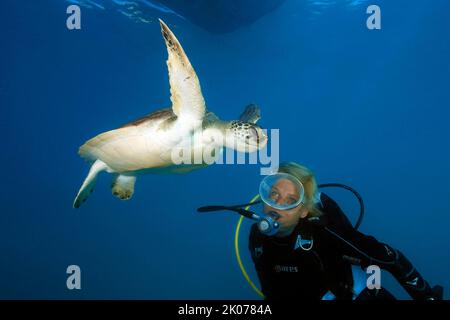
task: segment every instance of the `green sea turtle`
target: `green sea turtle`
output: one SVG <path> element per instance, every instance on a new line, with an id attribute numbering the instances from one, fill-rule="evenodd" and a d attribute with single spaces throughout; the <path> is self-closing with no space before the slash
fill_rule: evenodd
<path id="1" fill-rule="evenodd" d="M 212 148 L 219 147 L 219 151 L 226 147 L 242 152 L 253 152 L 265 147 L 268 138 L 264 132 L 256 123 L 260 116 L 260 109 L 254 105 L 247 106 L 239 120 L 229 121 L 222 121 L 211 112 L 207 111 L 198 78 L 194 70 L 178 40 L 163 21 L 159 19 L 162 33 L 168 52 L 167 64 L 168 68 L 172 107 L 159 110 L 114 130 L 102 133 L 89 140 L 79 148 L 79 155 L 93 164 L 72 205 L 77 208 L 84 202 L 92 192 L 99 172 L 104 171 L 113 174 L 112 194 L 123 200 L 130 199 L 133 195 L 136 176 L 140 174 L 164 172 L 175 173 L 184 173 L 212 164 L 203 162 L 177 163 L 174 159 L 174 150 L 184 150 L 188 147 L 191 158 L 206 148 Z M 226 139 L 217 139 L 217 132 Z"/>

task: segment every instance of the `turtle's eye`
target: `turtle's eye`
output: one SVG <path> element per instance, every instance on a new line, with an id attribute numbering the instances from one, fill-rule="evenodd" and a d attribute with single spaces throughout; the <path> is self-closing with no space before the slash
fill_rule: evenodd
<path id="1" fill-rule="evenodd" d="M 250 127 L 250 133 L 249 131 L 251 138 L 252 136 L 252 139 L 257 141 L 258 143 L 259 141 L 259 136 L 257 131 L 254 127 Z"/>

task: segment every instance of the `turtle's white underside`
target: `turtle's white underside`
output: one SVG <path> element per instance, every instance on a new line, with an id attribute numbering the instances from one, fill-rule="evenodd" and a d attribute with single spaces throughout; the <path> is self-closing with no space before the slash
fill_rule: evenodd
<path id="1" fill-rule="evenodd" d="M 166 45 L 168 53 L 167 61 L 172 105 L 171 109 L 162 109 L 120 128 L 102 133 L 89 140 L 80 147 L 79 154 L 93 164 L 74 201 L 74 207 L 79 207 L 93 191 L 98 173 L 102 171 L 106 171 L 113 174 L 112 190 L 113 194 L 122 199 L 129 199 L 133 193 L 137 174 L 153 172 L 157 173 L 161 172 L 184 173 L 205 166 L 201 163 L 178 165 L 173 162 L 173 149 L 190 149 L 192 155 L 201 153 L 206 148 L 223 148 L 215 141 L 211 141 L 209 134 L 214 130 L 224 130 L 223 124 L 212 112 L 207 112 L 199 81 L 195 72 L 178 40 L 166 25 L 160 20 L 161 29 Z M 259 118 L 259 112 L 253 108 L 249 114 L 245 116 L 254 124 Z M 194 138 L 194 134 L 203 134 L 201 140 Z"/>

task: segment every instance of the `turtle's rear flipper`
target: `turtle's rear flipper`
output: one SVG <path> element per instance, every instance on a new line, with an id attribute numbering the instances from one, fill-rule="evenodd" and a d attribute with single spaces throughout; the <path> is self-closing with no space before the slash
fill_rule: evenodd
<path id="1" fill-rule="evenodd" d="M 96 160 L 92 165 L 89 172 L 80 189 L 74 201 L 73 206 L 75 208 L 79 208 L 83 202 L 85 202 L 89 195 L 93 192 L 96 181 L 97 175 L 98 173 L 107 169 L 107 165 L 102 161 Z"/>
<path id="2" fill-rule="evenodd" d="M 136 179 L 136 176 L 130 175 L 118 175 L 114 176 L 113 181 L 111 186 L 112 190 L 112 194 L 122 200 L 127 200 L 131 198 L 134 192 L 134 187 Z"/>
<path id="3" fill-rule="evenodd" d="M 251 104 L 247 106 L 241 115 L 239 120 L 245 122 L 255 123 L 261 118 L 260 109 L 256 104 Z"/>

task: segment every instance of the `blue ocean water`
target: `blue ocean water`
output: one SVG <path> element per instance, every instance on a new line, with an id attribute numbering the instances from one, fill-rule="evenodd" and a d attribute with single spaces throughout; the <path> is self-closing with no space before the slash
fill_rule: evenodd
<path id="1" fill-rule="evenodd" d="M 0 298 L 79 299 L 254 299 L 259 298 L 241 274 L 234 253 L 234 232 L 238 217 L 230 213 L 200 215 L 195 208 L 209 204 L 232 204 L 247 202 L 256 194 L 260 178 L 260 165 L 216 165 L 185 175 L 147 175 L 138 178 L 134 197 L 129 201 L 121 201 L 111 196 L 109 175 L 101 173 L 95 192 L 79 210 L 72 208 L 73 199 L 88 171 L 88 165 L 77 154 L 78 147 L 88 139 L 101 132 L 112 129 L 157 109 L 170 106 L 166 60 L 167 54 L 157 19 L 162 17 L 178 37 L 197 72 L 208 107 L 222 119 L 236 119 L 248 103 L 255 102 L 262 108 L 262 127 L 280 129 L 280 156 L 283 161 L 294 161 L 307 165 L 315 171 L 319 182 L 340 182 L 356 187 L 366 202 L 366 216 L 360 230 L 403 251 L 430 283 L 443 285 L 449 298 L 450 242 L 449 164 L 450 28 L 448 1 L 313 1 L 287 0 L 248 25 L 243 19 L 231 32 L 210 32 L 207 24 L 198 24 L 161 1 L 133 1 L 140 4 L 138 10 L 126 8 L 120 1 L 93 1 L 1 1 L 0 95 L 2 146 L 1 158 L 2 180 L 0 188 Z M 353 197 L 344 191 L 330 191 L 351 219 L 355 221 L 358 208 Z M 66 7 L 79 2 L 82 13 L 82 30 L 66 29 Z M 380 6 L 382 14 L 382 30 L 368 30 L 366 8 L 370 3 Z M 66 268 L 70 265 L 81 266 L 82 290 L 68 290 Z M 245 223 L 241 236 L 241 254 L 249 275 L 257 282 L 247 249 L 247 236 L 250 223 Z M 383 274 L 382 283 L 399 298 L 408 299 L 407 295 L 389 274 Z M 200 6 L 197 1 L 199 16 L 211 8 Z M 242 11 L 253 9 L 242 1 Z"/>

